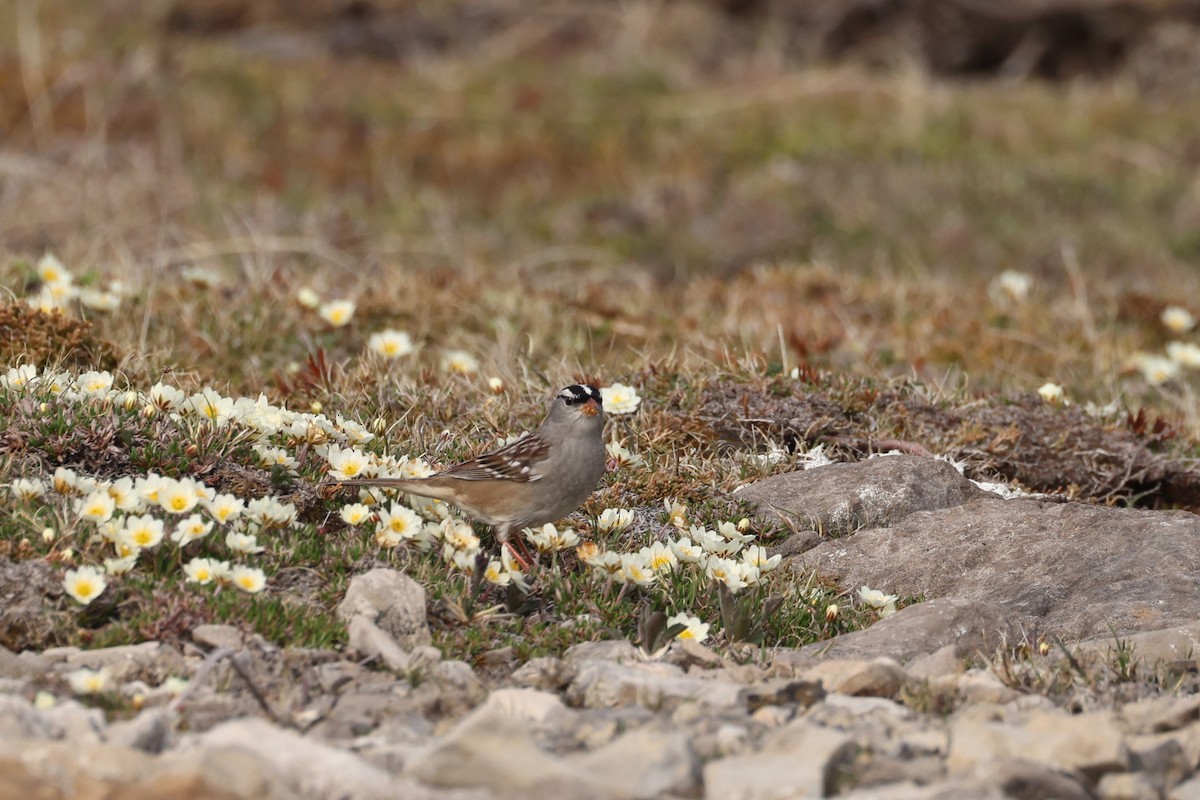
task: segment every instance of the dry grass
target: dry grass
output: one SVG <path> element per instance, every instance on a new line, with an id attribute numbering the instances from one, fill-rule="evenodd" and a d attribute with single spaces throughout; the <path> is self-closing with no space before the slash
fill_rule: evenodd
<path id="1" fill-rule="evenodd" d="M 662 498 L 685 498 L 710 524 L 738 513 L 723 493 L 752 478 L 790 467 L 796 451 L 824 442 L 853 457 L 881 439 L 904 438 L 1046 490 L 1059 466 L 1081 496 L 1131 502 L 1177 473 L 1188 488 L 1189 458 L 1200 426 L 1191 376 L 1154 388 L 1128 362 L 1137 351 L 1159 351 L 1168 339 L 1157 314 L 1198 295 L 1197 97 L 1149 100 L 1120 78 L 1101 84 L 940 83 L 911 70 L 876 75 L 849 67 L 798 69 L 771 36 L 724 41 L 718 18 L 690 4 L 626 3 L 603 12 L 565 7 L 588 33 L 573 40 L 537 13 L 470 46 L 388 62 L 328 56 L 316 26 L 211 38 L 173 35 L 137 3 L 109 8 L 50 0 L 0 13 L 0 237 L 0 283 L 19 297 L 37 288 L 32 264 L 49 250 L 90 283 L 123 282 L 128 296 L 117 314 L 85 310 L 95 357 L 68 346 L 77 365 L 116 369 L 141 391 L 162 378 L 189 391 L 205 386 L 382 424 L 388 450 L 449 462 L 536 421 L 548 392 L 579 377 L 636 384 L 646 399 L 636 416 L 612 421 L 616 434 L 649 464 L 611 477 L 584 512 L 620 505 L 638 509 L 641 541 L 663 536 Z M 170 623 L 144 618 L 161 583 L 128 581 L 129 610 L 101 642 L 184 628 L 179 620 L 248 619 L 278 637 L 337 642 L 337 624 L 304 628 L 305 608 L 328 612 L 351 574 L 389 557 L 329 521 L 332 503 L 306 495 L 305 526 L 270 563 L 278 596 L 179 604 Z M 226 490 L 255 465 L 244 447 L 210 438 L 195 452 L 135 464 L 111 443 L 118 432 L 192 446 L 201 442 L 106 409 L 42 442 L 14 405 L 6 419 L 5 476 L 69 465 L 102 473 L 116 464 L 201 476 Z M 543 647 L 636 629 L 637 605 L 595 611 L 539 595 L 535 613 L 480 625 L 445 624 L 442 642 L 477 654 L 538 629 Z M 1091 474 L 1052 445 L 1063 430 L 1150 454 L 1139 475 Z M 1119 402 L 1119 412 L 1101 420 L 1028 404 L 1029 394 L 1047 380 L 1062 384 L 1076 404 Z M 295 302 L 301 287 L 359 302 L 352 324 L 333 330 Z M 367 336 L 384 327 L 409 331 L 418 351 L 391 365 L 364 354 Z M 989 297 L 988 284 L 1004 268 L 1030 273 L 1035 285 L 1026 302 L 1002 304 Z M 770 641 L 795 643 L 836 631 L 793 615 Z M 438 365 L 455 348 L 481 360 L 478 377 L 448 375 Z M 14 545 L 38 531 L 16 522 L 0 531 L 17 555 L 45 557 L 53 548 Z M 414 563 L 437 603 L 459 599 L 463 588 Z M 219 275 L 217 286 L 198 286 L 183 276 L 197 266 Z M 1028 428 L 1028 450 L 996 437 L 1013 426 Z M 4 352 L 8 362 L 45 358 L 32 344 Z M 251 475 L 248 492 L 284 491 L 266 475 Z M 560 620 L 587 614 L 591 621 L 564 635 Z M 281 579 L 311 565 L 319 580 Z M 775 447 L 784 455 L 776 464 L 753 457 Z M 66 626 L 45 641 L 80 641 Z M 1166 495 L 1147 501 L 1187 505 L 1186 496 Z M 483 380 L 493 375 L 507 387 L 495 396 Z M 715 597 L 697 604 L 716 618 Z"/>

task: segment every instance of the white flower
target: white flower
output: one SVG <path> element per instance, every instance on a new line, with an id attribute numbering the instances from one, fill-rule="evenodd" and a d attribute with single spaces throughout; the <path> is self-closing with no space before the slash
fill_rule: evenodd
<path id="1" fill-rule="evenodd" d="M 218 494 L 211 500 L 202 501 L 205 508 L 216 522 L 223 524 L 233 521 L 240 516 L 245 507 L 244 501 L 232 494 Z"/>
<path id="2" fill-rule="evenodd" d="M 264 547 L 258 544 L 255 535 L 233 531 L 229 531 L 226 535 L 225 542 L 228 547 L 235 552 L 245 554 L 257 554 L 264 551 Z"/>
<path id="3" fill-rule="evenodd" d="M 81 518 L 97 524 L 102 524 L 111 518 L 115 509 L 115 502 L 111 495 L 105 490 L 99 490 L 90 493 L 85 497 L 76 501 L 76 512 Z"/>
<path id="4" fill-rule="evenodd" d="M 501 562 L 513 585 L 526 592 L 529 590 L 529 584 L 523 571 L 508 547 L 501 547 Z"/>
<path id="5" fill-rule="evenodd" d="M 632 467 L 643 466 L 645 463 L 645 459 L 629 450 L 616 441 L 612 441 L 606 444 L 606 451 L 609 458 L 614 461 L 618 467 Z"/>
<path id="6" fill-rule="evenodd" d="M 621 577 L 623 581 L 640 587 L 651 586 L 657 579 L 657 574 L 650 566 L 646 557 L 641 553 L 623 553 L 621 557 Z"/>
<path id="7" fill-rule="evenodd" d="M 422 534 L 424 525 L 415 511 L 408 507 L 398 503 L 393 503 L 389 509 L 379 511 L 379 526 L 376 532 L 376 540 L 381 546 L 390 547 L 395 547 L 406 541 L 410 541 Z"/>
<path id="8" fill-rule="evenodd" d="M 704 551 L 700 546 L 696 545 L 688 537 L 684 537 L 678 540 L 669 542 L 669 546 L 672 551 L 681 562 L 694 563 L 699 562 L 704 555 Z"/>
<path id="9" fill-rule="evenodd" d="M 214 522 L 206 519 L 199 514 L 193 514 L 179 522 L 171 536 L 172 540 L 182 547 L 207 535 L 212 529 Z"/>
<path id="10" fill-rule="evenodd" d="M 603 573 L 610 578 L 624 583 L 622 554 L 614 551 L 604 551 L 590 558 L 587 563 L 597 571 Z"/>
<path id="11" fill-rule="evenodd" d="M 743 532 L 750 527 L 748 524 L 744 527 L 729 521 L 718 523 L 717 532 L 728 541 L 738 541 L 744 543 L 752 542 L 756 535 Z"/>
<path id="12" fill-rule="evenodd" d="M 79 290 L 78 297 L 81 304 L 93 310 L 107 312 L 113 311 L 120 307 L 121 299 L 120 295 L 113 291 L 89 287 Z"/>
<path id="13" fill-rule="evenodd" d="M 768 557 L 766 548 L 760 545 L 750 545 L 741 553 L 742 557 L 743 563 L 753 566 L 761 572 L 765 573 L 773 570 L 781 563 L 782 555 L 778 554 Z"/>
<path id="14" fill-rule="evenodd" d="M 81 393 L 87 396 L 106 398 L 113 387 L 113 376 L 108 371 L 88 371 L 80 374 L 76 380 L 76 386 Z"/>
<path id="15" fill-rule="evenodd" d="M 38 369 L 36 365 L 30 364 L 25 364 L 10 368 L 4 376 L 0 378 L 0 386 L 7 389 L 19 389 L 37 381 L 38 375 Z"/>
<path id="16" fill-rule="evenodd" d="M 228 573 L 228 564 L 209 558 L 192 558 L 183 568 L 187 582 L 193 582 L 203 585 L 208 584 Z"/>
<path id="17" fill-rule="evenodd" d="M 699 617 L 693 616 L 685 613 L 681 613 L 667 618 L 667 628 L 680 624 L 686 627 L 674 638 L 682 640 L 690 640 L 700 643 L 704 642 L 708 637 L 710 625 L 701 621 Z"/>
<path id="18" fill-rule="evenodd" d="M 1038 393 L 1045 402 L 1053 404 L 1061 404 L 1065 399 L 1065 393 L 1063 387 L 1052 382 L 1047 382 L 1038 389 Z"/>
<path id="19" fill-rule="evenodd" d="M 180 277 L 197 288 L 211 289 L 221 285 L 222 277 L 220 273 L 211 268 L 191 264 L 180 271 Z"/>
<path id="20" fill-rule="evenodd" d="M 631 413 L 635 411 L 642 400 L 634 388 L 620 383 L 615 383 L 609 386 L 601 388 L 602 404 L 606 413 L 610 415 L 615 415 Z"/>
<path id="21" fill-rule="evenodd" d="M 285 449 L 280 447 L 273 447 L 260 444 L 256 444 L 252 446 L 259 458 L 259 463 L 265 468 L 281 467 L 292 472 L 297 465 L 296 459 Z"/>
<path id="22" fill-rule="evenodd" d="M 46 493 L 47 488 L 45 483 L 38 479 L 17 478 L 13 480 L 10 490 L 15 497 L 28 501 L 42 497 Z"/>
<path id="23" fill-rule="evenodd" d="M 489 377 L 487 382 L 490 390 L 495 394 L 499 394 L 503 393 L 505 387 L 502 379 L 498 377 Z"/>
<path id="24" fill-rule="evenodd" d="M 39 278 L 44 284 L 69 284 L 73 282 L 73 275 L 68 271 L 57 257 L 47 252 L 39 260 L 36 266 L 36 270 Z"/>
<path id="25" fill-rule="evenodd" d="M 451 518 L 445 520 L 441 525 L 444 552 L 473 552 L 478 551 L 480 544 L 479 538 L 474 532 L 470 524 L 460 520 Z"/>
<path id="26" fill-rule="evenodd" d="M 352 526 L 357 526 L 369 518 L 371 513 L 370 509 L 366 505 L 359 503 L 344 505 L 339 513 L 343 521 Z"/>
<path id="27" fill-rule="evenodd" d="M 1133 357 L 1133 365 L 1141 371 L 1146 382 L 1155 386 L 1160 385 L 1176 378 L 1180 372 L 1180 365 L 1168 358 L 1160 356 L 1142 353 Z"/>
<path id="28" fill-rule="evenodd" d="M 336 480 L 351 480 L 366 475 L 370 466 L 370 459 L 366 453 L 356 448 L 350 447 L 343 448 L 335 444 L 329 444 L 326 457 L 330 466 L 329 475 Z"/>
<path id="29" fill-rule="evenodd" d="M 106 667 L 98 670 L 94 670 L 86 668 L 81 668 L 70 673 L 66 676 L 73 693 L 81 695 L 91 695 L 103 693 L 109 689 L 111 682 L 111 670 Z"/>
<path id="30" fill-rule="evenodd" d="M 607 508 L 602 511 L 597 521 L 597 529 L 602 532 L 623 532 L 633 523 L 633 511 L 628 509 Z"/>
<path id="31" fill-rule="evenodd" d="M 879 590 L 873 589 L 864 585 L 859 589 L 857 593 L 860 600 L 865 605 L 877 609 L 882 609 L 895 603 L 898 598 L 897 595 L 889 595 Z"/>
<path id="32" fill-rule="evenodd" d="M 708 559 L 705 568 L 706 575 L 712 580 L 724 584 L 733 594 L 749 585 L 744 578 L 742 566 L 739 562 L 729 559 L 714 556 Z"/>
<path id="33" fill-rule="evenodd" d="M 304 308 L 311 310 L 317 309 L 321 302 L 318 293 L 309 287 L 303 287 L 297 291 L 296 299 L 298 304 Z"/>
<path id="34" fill-rule="evenodd" d="M 234 410 L 234 399 L 222 396 L 214 390 L 206 387 L 196 394 L 190 396 L 180 410 L 193 412 L 209 420 L 217 427 L 222 427 L 230 421 Z"/>
<path id="35" fill-rule="evenodd" d="M 509 584 L 512 580 L 512 576 L 504 567 L 501 561 L 497 560 L 491 560 L 485 569 L 483 576 L 485 580 L 494 585 L 505 586 Z"/>
<path id="36" fill-rule="evenodd" d="M 132 477 L 124 477 L 112 482 L 107 488 L 108 494 L 113 498 L 116 508 L 126 513 L 139 513 L 143 511 L 145 505 L 142 495 L 136 489 Z"/>
<path id="37" fill-rule="evenodd" d="M 66 495 L 72 495 L 79 492 L 79 478 L 74 470 L 64 467 L 58 467 L 55 471 L 52 479 L 55 491 L 59 494 Z"/>
<path id="38" fill-rule="evenodd" d="M 1170 331 L 1177 334 L 1186 333 L 1195 327 L 1196 321 L 1192 314 L 1186 309 L 1178 306 L 1168 306 L 1160 313 L 1160 321 Z"/>
<path id="39" fill-rule="evenodd" d="M 995 303 L 1019 303 L 1026 299 L 1032 285 L 1032 278 L 1028 274 L 1014 270 L 1006 270 L 994 278 L 989 285 L 989 295 Z"/>
<path id="40" fill-rule="evenodd" d="M 107 582 L 103 573 L 91 566 L 85 566 L 75 570 L 68 570 L 65 575 L 63 583 L 64 590 L 74 599 L 83 605 L 87 605 L 104 592 Z"/>
<path id="41" fill-rule="evenodd" d="M 737 553 L 742 549 L 743 543 L 741 539 L 728 540 L 715 532 L 699 526 L 690 526 L 689 531 L 690 537 L 707 553 L 724 557 L 731 556 Z"/>
<path id="42" fill-rule="evenodd" d="M 524 533 L 526 537 L 537 549 L 541 553 L 555 552 L 575 547 L 580 541 L 579 536 L 570 528 L 560 531 L 551 523 L 547 523 L 535 531 L 531 529 L 525 529 Z"/>
<path id="43" fill-rule="evenodd" d="M 411 338 L 406 332 L 395 330 L 385 330 L 373 334 L 368 341 L 368 348 L 372 351 L 386 359 L 396 359 L 409 354 L 413 351 L 413 344 Z"/>
<path id="44" fill-rule="evenodd" d="M 235 586 L 245 592 L 253 594 L 261 592 L 265 588 L 266 580 L 263 570 L 240 565 L 232 568 L 229 574 L 229 578 Z"/>
<path id="45" fill-rule="evenodd" d="M 180 409 L 188 401 L 188 397 L 180 390 L 172 386 L 164 384 L 160 381 L 150 388 L 148 395 L 149 402 L 155 407 L 164 411 Z"/>
<path id="46" fill-rule="evenodd" d="M 1184 367 L 1191 368 L 1200 368 L 1200 346 L 1189 342 L 1169 342 L 1166 346 L 1167 355 L 1170 360 Z"/>
<path id="47" fill-rule="evenodd" d="M 468 352 L 460 350 L 452 350 L 443 354 L 441 361 L 442 369 L 447 372 L 468 376 L 476 374 L 479 368 L 479 361 Z"/>
<path id="48" fill-rule="evenodd" d="M 344 326 L 350 322 L 356 310 L 356 305 L 354 301 L 342 299 L 321 304 L 317 310 L 318 315 L 327 322 L 330 326 L 335 328 Z"/>
<path id="49" fill-rule="evenodd" d="M 200 487 L 191 479 L 186 478 L 177 480 L 165 478 L 160 485 L 156 494 L 157 504 L 165 511 L 170 514 L 181 515 L 192 511 L 201 499 Z"/>
<path id="50" fill-rule="evenodd" d="M 670 547 L 662 542 L 654 542 L 650 546 L 642 548 L 639 553 L 645 560 L 649 568 L 656 573 L 672 572 L 678 565 L 679 560 Z"/>
<path id="51" fill-rule="evenodd" d="M 250 501 L 246 508 L 246 515 L 257 521 L 264 527 L 281 527 L 295 521 L 297 511 L 293 504 L 281 502 L 270 496 Z"/>
<path id="52" fill-rule="evenodd" d="M 117 576 L 122 575 L 132 570 L 136 563 L 138 557 L 136 553 L 122 558 L 109 559 L 105 559 L 103 563 L 105 571 L 109 576 Z"/>
<path id="53" fill-rule="evenodd" d="M 118 543 L 124 543 L 135 552 L 139 550 L 156 546 L 160 543 L 164 535 L 164 525 L 163 521 L 148 515 L 132 515 L 126 517 L 124 526 L 118 535 Z"/>
<path id="54" fill-rule="evenodd" d="M 672 498 L 668 498 L 664 500 L 664 507 L 667 511 L 669 523 L 675 527 L 682 529 L 687 527 L 686 515 L 687 511 L 686 507 L 681 503 L 677 502 Z"/>

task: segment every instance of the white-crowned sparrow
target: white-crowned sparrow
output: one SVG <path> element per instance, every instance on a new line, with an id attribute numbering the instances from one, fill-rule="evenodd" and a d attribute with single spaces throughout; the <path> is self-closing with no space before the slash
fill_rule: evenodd
<path id="1" fill-rule="evenodd" d="M 338 482 L 345 487 L 366 486 L 392 488 L 416 495 L 443 500 L 458 507 L 474 518 L 493 526 L 498 542 L 505 542 L 512 532 L 558 520 L 576 510 L 594 490 L 605 470 L 606 452 L 603 440 L 604 417 L 600 392 L 591 385 L 572 385 L 560 390 L 540 428 L 505 446 L 450 467 L 430 477 L 417 479 L 391 478 L 358 479 Z"/>

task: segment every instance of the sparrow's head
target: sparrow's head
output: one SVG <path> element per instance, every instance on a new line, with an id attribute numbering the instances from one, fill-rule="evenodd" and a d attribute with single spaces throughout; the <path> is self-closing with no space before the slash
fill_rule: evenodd
<path id="1" fill-rule="evenodd" d="M 589 417 L 602 416 L 602 399 L 599 390 L 594 386 L 577 384 L 566 387 L 560 391 L 556 398 L 556 405 L 560 404 L 568 411 L 578 416 Z"/>

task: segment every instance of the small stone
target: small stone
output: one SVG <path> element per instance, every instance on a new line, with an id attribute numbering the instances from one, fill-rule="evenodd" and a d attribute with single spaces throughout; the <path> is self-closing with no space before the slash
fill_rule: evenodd
<path id="1" fill-rule="evenodd" d="M 980 721 L 965 715 L 956 717 L 950 724 L 950 746 L 946 765 L 951 772 L 965 774 L 980 764 L 1008 757 L 1030 761 L 1066 771 L 1079 771 L 1095 782 L 1107 772 L 1124 771 L 1129 767 L 1130 754 L 1110 712 L 1069 715 L 1059 712 L 1037 711 L 1028 713 L 1023 719 L 1008 723 Z"/>
<path id="2" fill-rule="evenodd" d="M 1182 728 L 1200 719 L 1200 696 L 1193 695 L 1188 696 L 1163 695 L 1158 697 L 1126 704 L 1119 711 L 1118 718 L 1128 732 L 1140 734 L 1158 733 L 1172 731 Z"/>
<path id="3" fill-rule="evenodd" d="M 152 642 L 77 652 L 67 656 L 66 665 L 71 671 L 83 667 L 94 669 L 106 668 L 110 670 L 112 681 L 117 684 L 141 678 L 151 684 L 157 685 L 170 676 L 184 674 L 187 668 L 183 658 L 175 649 L 158 642 Z"/>
<path id="4" fill-rule="evenodd" d="M 516 669 L 509 678 L 515 685 L 536 689 L 552 691 L 559 691 L 565 688 L 571 681 L 575 674 L 575 670 L 567 665 L 562 659 L 551 656 L 545 656 L 531 659 Z"/>
<path id="5" fill-rule="evenodd" d="M 947 644 L 934 652 L 917 658 L 905 665 L 905 670 L 910 679 L 923 680 L 959 674 L 963 671 L 962 659 L 955 644 Z"/>
<path id="6" fill-rule="evenodd" d="M 894 697 L 904 685 L 906 678 L 904 671 L 896 662 L 888 658 L 879 658 L 867 661 L 834 660 L 823 662 L 805 672 L 802 676 L 803 680 L 822 684 L 827 690 L 847 695 L 885 697 Z"/>
<path id="7" fill-rule="evenodd" d="M 648 707 L 661 707 L 665 704 L 681 702 L 700 702 L 709 707 L 731 708 L 737 705 L 742 686 L 728 682 L 685 676 L 678 667 L 660 662 L 624 664 L 602 661 L 588 661 L 581 665 L 575 678 L 567 689 L 567 701 L 575 706 L 589 708 L 626 706 L 635 703 Z"/>
<path id="8" fill-rule="evenodd" d="M 401 646 L 369 617 L 365 615 L 357 615 L 350 619 L 348 625 L 348 649 L 366 659 L 375 659 L 392 671 L 399 674 L 407 673 L 411 668 L 412 657 Z"/>
<path id="9" fill-rule="evenodd" d="M 430 645 L 432 640 L 427 620 L 425 591 L 422 586 L 404 573 L 392 569 L 378 568 L 352 578 L 344 598 L 336 612 L 339 618 L 348 624 L 356 616 L 366 616 L 394 639 L 401 648 L 408 649 L 421 645 Z"/>
<path id="10" fill-rule="evenodd" d="M 536 724 L 543 724 L 570 713 L 556 694 L 525 688 L 507 688 L 494 690 L 486 699 L 485 705 L 497 709 L 509 716 Z"/>
<path id="11" fill-rule="evenodd" d="M 1044 764 L 1022 759 L 999 758 L 982 764 L 976 771 L 976 777 L 995 786 L 1011 796 L 1038 798 L 1053 798 L 1057 800 L 1095 800 L 1091 790 L 1078 779 L 1069 773 L 1051 768 Z"/>
<path id="12" fill-rule="evenodd" d="M 169 748 L 174 742 L 175 715 L 171 712 L 163 708 L 145 709 L 132 719 L 118 721 L 110 724 L 104 732 L 104 740 L 111 744 L 131 748 L 152 754 L 158 754 Z"/>
<path id="13" fill-rule="evenodd" d="M 604 748 L 570 759 L 575 768 L 591 776 L 594 784 L 604 786 L 618 796 L 636 798 L 655 798 L 670 794 L 683 795 L 691 794 L 699 781 L 698 761 L 684 734 L 677 731 L 652 730 L 649 726 L 621 735 Z"/>
<path id="14" fill-rule="evenodd" d="M 1153 780 L 1147 775 L 1143 773 L 1110 773 L 1102 777 L 1097 787 L 1098 794 L 1101 800 L 1142 800 L 1161 797 L 1161 793 Z"/>
<path id="15" fill-rule="evenodd" d="M 192 629 L 191 636 L 193 642 L 204 647 L 212 649 L 225 648 L 236 651 L 244 647 L 244 638 L 241 631 L 236 626 L 220 624 L 202 624 Z"/>
<path id="16" fill-rule="evenodd" d="M 710 800 L 733 798 L 740 800 L 781 800 L 794 797 L 823 797 L 829 795 L 837 768 L 856 750 L 852 738 L 842 733 L 813 725 L 802 720 L 796 720 L 775 734 L 759 753 L 733 756 L 708 762 L 703 769 L 704 797 Z"/>

